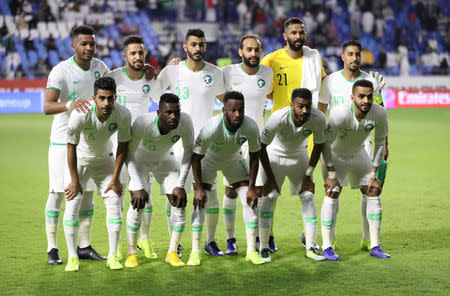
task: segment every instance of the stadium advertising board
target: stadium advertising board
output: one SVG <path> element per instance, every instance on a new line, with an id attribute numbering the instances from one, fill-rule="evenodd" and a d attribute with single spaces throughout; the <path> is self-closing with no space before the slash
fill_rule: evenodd
<path id="1" fill-rule="evenodd" d="M 384 103 L 387 108 L 441 108 L 450 107 L 450 90 L 446 89 L 422 90 L 396 89 L 388 89 L 383 92 Z"/>

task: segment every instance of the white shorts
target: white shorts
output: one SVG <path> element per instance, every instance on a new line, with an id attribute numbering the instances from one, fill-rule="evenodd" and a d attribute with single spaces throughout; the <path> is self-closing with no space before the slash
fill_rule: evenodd
<path id="1" fill-rule="evenodd" d="M 290 196 L 297 195 L 300 191 L 304 175 L 309 163 L 309 158 L 307 150 L 305 150 L 304 153 L 294 156 L 286 157 L 288 156 L 281 156 L 269 151 L 268 152 L 269 159 L 272 170 L 280 190 L 282 189 L 283 184 L 286 177 L 290 180 Z M 256 181 L 256 186 L 263 186 L 267 179 L 267 177 L 264 168 L 260 165 Z"/>
<path id="2" fill-rule="evenodd" d="M 67 148 L 66 144 L 53 144 L 51 143 L 49 147 L 48 157 L 49 177 L 49 192 L 64 192 L 65 186 L 64 187 L 65 177 L 65 168 L 67 165 Z M 86 191 L 95 191 L 95 185 L 93 181 L 89 180 L 86 187 Z"/>
<path id="3" fill-rule="evenodd" d="M 231 184 L 241 181 L 249 181 L 249 168 L 246 160 L 241 157 L 237 157 L 230 159 L 219 160 L 210 158 L 206 156 L 201 160 L 202 173 L 202 177 L 203 183 L 214 185 L 217 179 L 217 171 L 221 170 L 223 175 L 227 180 L 230 185 Z"/>
<path id="4" fill-rule="evenodd" d="M 111 190 L 105 193 L 105 191 L 113 176 L 115 163 L 115 159 L 114 156 L 111 156 L 107 158 L 97 159 L 92 161 L 87 165 L 78 165 L 77 169 L 79 180 L 81 186 L 84 191 L 88 183 L 92 179 L 95 184 L 99 190 L 99 196 L 106 197 L 117 196 L 117 194 Z M 64 182 L 66 187 L 70 184 L 71 180 L 70 174 L 69 170 L 68 165 L 66 165 L 64 177 Z"/>
<path id="5" fill-rule="evenodd" d="M 250 164 L 249 150 L 248 146 L 248 142 L 245 142 L 241 147 L 241 149 L 240 154 L 247 164 Z M 231 187 L 232 182 L 231 184 L 230 184 L 225 176 L 223 178 L 223 185 L 227 187 Z"/>
<path id="6" fill-rule="evenodd" d="M 364 142 L 363 146 L 369 157 L 369 159 L 373 159 L 373 146 L 370 135 L 369 135 Z"/>
<path id="7" fill-rule="evenodd" d="M 371 161 L 365 149 L 361 149 L 358 153 L 353 156 L 349 157 L 340 157 L 333 152 L 332 151 L 332 156 L 333 162 L 338 180 L 342 186 L 347 186 L 349 182 L 351 188 L 355 189 L 368 185 L 370 177 L 370 173 L 372 165 Z M 324 176 L 327 176 L 326 167 L 322 162 L 322 172 Z"/>
<path id="8" fill-rule="evenodd" d="M 181 167 L 182 159 L 184 153 L 184 149 L 182 143 L 182 141 L 177 141 L 172 147 L 173 152 L 176 158 L 178 165 L 178 167 Z M 185 189 L 186 193 L 190 193 L 193 189 L 193 183 L 195 183 L 192 172 L 192 169 L 190 169 L 185 182 Z"/>
<path id="9" fill-rule="evenodd" d="M 179 167 L 175 157 L 171 155 L 173 157 L 155 161 L 151 161 L 146 157 L 145 153 L 136 152 L 134 156 L 136 168 L 128 167 L 130 176 L 139 176 L 137 177 L 131 177 L 128 186 L 129 191 L 134 191 L 144 189 L 148 192 L 151 186 L 150 177 L 150 173 L 152 173 L 157 182 L 161 185 L 161 194 L 172 194 L 173 189 L 176 187 L 179 176 Z"/>

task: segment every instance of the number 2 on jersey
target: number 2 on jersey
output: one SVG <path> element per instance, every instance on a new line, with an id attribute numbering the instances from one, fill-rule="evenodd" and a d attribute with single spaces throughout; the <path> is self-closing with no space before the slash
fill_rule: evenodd
<path id="1" fill-rule="evenodd" d="M 189 97 L 189 88 L 185 86 L 186 87 L 179 88 L 181 87 L 176 87 L 175 89 L 179 98 L 188 99 Z"/>
<path id="2" fill-rule="evenodd" d="M 287 87 L 287 74 L 285 73 L 281 74 L 277 74 L 278 81 L 278 85 L 282 85 L 286 85 Z M 284 80 L 284 84 L 283 84 L 283 80 Z M 284 79 L 283 78 L 284 75 Z"/>

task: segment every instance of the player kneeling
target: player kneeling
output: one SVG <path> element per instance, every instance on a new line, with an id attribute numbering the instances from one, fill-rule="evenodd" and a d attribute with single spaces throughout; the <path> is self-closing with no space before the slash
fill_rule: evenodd
<path id="1" fill-rule="evenodd" d="M 177 254 L 177 248 L 185 227 L 185 219 L 186 193 L 184 187 L 190 166 L 194 136 L 192 121 L 188 115 L 180 112 L 180 105 L 179 98 L 173 94 L 166 93 L 161 96 L 158 111 L 144 114 L 138 117 L 132 125 L 132 138 L 130 144 L 127 165 L 130 178 L 129 189 L 131 196 L 131 205 L 127 214 L 127 227 L 128 255 L 125 263 L 126 267 L 138 267 L 137 244 L 138 234 L 142 220 L 143 208 L 152 208 L 152 200 L 148 193 L 150 189 L 149 177 L 151 172 L 166 195 L 171 205 L 170 227 L 172 231 L 169 249 L 165 261 L 173 266 L 183 266 L 184 264 Z M 171 147 L 181 138 L 184 151 L 180 168 Z"/>
<path id="2" fill-rule="evenodd" d="M 69 174 L 64 175 L 70 177 L 66 182 L 67 186 L 65 192 L 67 201 L 64 216 L 64 229 L 69 255 L 68 263 L 65 269 L 67 271 L 77 271 L 79 267 L 79 260 L 76 247 L 76 241 L 79 229 L 79 212 L 83 197 L 82 192 L 90 178 L 94 180 L 104 200 L 107 212 L 106 216 L 109 241 L 109 253 L 106 265 L 112 269 L 122 269 L 123 267 L 116 256 L 117 249 L 122 222 L 121 205 L 122 186 L 119 179 L 121 169 L 128 151 L 128 142 L 131 138 L 130 128 L 131 114 L 125 107 L 115 103 L 116 97 L 116 84 L 112 78 L 106 77 L 97 79 L 94 84 L 94 103 L 91 110 L 85 113 L 72 112 L 69 120 L 67 132 L 67 158 Z M 113 144 L 111 140 L 112 135 L 117 132 L 118 140 L 116 159 L 112 150 Z"/>

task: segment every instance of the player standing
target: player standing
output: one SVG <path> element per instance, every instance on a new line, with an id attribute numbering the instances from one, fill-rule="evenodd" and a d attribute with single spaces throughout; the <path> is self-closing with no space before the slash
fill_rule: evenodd
<path id="1" fill-rule="evenodd" d="M 185 42 L 183 48 L 187 55 L 186 60 L 174 65 L 167 65 L 161 72 L 158 77 L 160 81 L 162 90 L 170 87 L 171 92 L 177 95 L 180 99 L 181 111 L 188 114 L 192 118 L 195 136 L 197 136 L 204 124 L 212 117 L 215 98 L 222 99 L 225 89 L 222 72 L 218 67 L 204 61 L 203 57 L 206 51 L 207 44 L 206 44 L 204 32 L 199 29 L 189 29 L 185 37 Z M 214 256 L 223 256 L 223 252 L 218 247 L 214 239 L 218 221 L 219 207 L 208 209 L 206 217 L 207 231 L 207 239 L 205 248 L 207 252 Z M 183 154 L 180 147 L 174 148 L 175 154 L 179 157 Z M 167 201 L 167 212 L 169 221 L 170 205 Z"/>
<path id="2" fill-rule="evenodd" d="M 373 104 L 373 85 L 369 80 L 362 79 L 356 81 L 353 85 L 351 98 L 352 102 L 334 108 L 331 112 L 326 130 L 328 137 L 324 150 L 324 157 L 327 164 L 328 176 L 326 183 L 327 192 L 323 202 L 321 214 L 323 246 L 323 255 L 329 260 L 339 260 L 339 256 L 332 248 L 332 229 L 336 222 L 340 191 L 339 186 L 329 185 L 336 178 L 341 185 L 347 176 L 351 187 L 351 189 L 360 188 L 361 193 L 366 196 L 367 204 L 365 210 L 367 215 L 370 233 L 370 255 L 380 258 L 389 258 L 391 257 L 380 248 L 380 232 L 382 212 L 380 195 L 381 191 L 380 182 L 375 175 L 383 153 L 384 142 L 387 135 L 387 117 L 385 109 L 377 104 Z M 374 140 L 375 144 L 374 155 L 372 161 L 362 146 L 372 130 L 375 130 Z"/>
<path id="3" fill-rule="evenodd" d="M 240 37 L 240 47 L 238 51 L 242 59 L 242 63 L 227 66 L 222 69 L 225 85 L 227 91 L 236 91 L 240 92 L 244 95 L 245 103 L 245 114 L 256 122 L 261 131 L 264 124 L 264 111 L 267 95 L 272 92 L 272 83 L 273 73 L 271 68 L 260 64 L 260 58 L 262 54 L 262 43 L 260 39 L 257 35 L 247 34 Z M 235 218 L 237 195 L 233 188 L 227 184 L 225 188 L 225 194 L 223 198 L 223 211 L 224 223 L 227 235 L 227 244 L 226 255 L 237 255 L 237 246 L 234 232 L 235 230 Z M 243 144 L 243 155 L 247 156 L 248 144 Z M 224 177 L 224 185 L 227 181 Z M 246 162 L 250 161 L 246 158 Z"/>
<path id="4" fill-rule="evenodd" d="M 131 35 L 126 38 L 123 43 L 123 57 L 126 62 L 126 66 L 111 71 L 106 76 L 112 77 L 115 81 L 117 86 L 117 103 L 123 105 L 131 112 L 132 118 L 132 123 L 140 115 L 148 112 L 151 98 L 157 102 L 162 92 L 159 81 L 154 79 L 149 81 L 146 78 L 146 72 L 144 68 L 145 58 L 145 52 L 144 41 L 141 36 Z M 147 258 L 156 258 L 156 254 L 153 249 L 150 239 L 150 226 L 153 210 L 153 204 L 149 204 L 144 207 L 142 217 L 142 224 L 140 228 L 140 239 L 138 243 L 139 248 L 143 249 L 144 253 Z M 129 177 L 125 168 L 121 174 L 121 182 L 125 187 L 128 182 Z M 151 194 L 151 186 L 149 186 L 148 191 L 149 197 Z"/>
<path id="5" fill-rule="evenodd" d="M 361 79 L 365 79 L 370 81 L 374 84 L 373 98 L 374 102 L 383 106 L 383 102 L 381 94 L 381 90 L 384 86 L 383 77 L 377 73 L 370 74 L 360 70 L 362 44 L 357 40 L 351 40 L 343 43 L 342 48 L 342 53 L 341 58 L 344 64 L 344 68 L 327 76 L 323 81 L 319 97 L 318 109 L 325 113 L 329 104 L 331 110 L 338 106 L 351 102 L 352 89 L 354 82 Z M 365 194 L 361 194 L 362 233 L 361 249 L 365 250 L 369 250 L 369 224 L 366 215 L 367 200 Z M 386 137 L 384 152 L 377 173 L 382 186 L 383 186 L 388 154 L 388 141 Z M 369 136 L 363 144 L 370 158 L 373 157 L 372 143 Z M 333 239 L 335 239 L 335 233 L 333 228 Z M 326 175 L 324 166 L 324 175 Z"/>
<path id="6" fill-rule="evenodd" d="M 312 93 L 307 89 L 302 88 L 293 90 L 291 105 L 272 113 L 261 133 L 261 148 L 260 159 L 264 169 L 259 171 L 257 185 L 262 185 L 265 180 L 263 195 L 259 202 L 260 213 L 259 217 L 260 225 L 259 231 L 261 240 L 260 255 L 266 262 L 271 261 L 269 248 L 268 244 L 273 215 L 274 206 L 285 178 L 288 177 L 291 187 L 291 195 L 298 195 L 302 203 L 302 214 L 306 237 L 306 249 L 305 256 L 314 260 L 325 260 L 325 257 L 321 256 L 315 248 L 317 229 L 317 219 L 316 206 L 314 200 L 314 184 L 311 178 L 313 170 L 317 164 L 323 145 L 326 140 L 324 133 L 326 125 L 326 118 L 320 111 L 312 107 Z M 314 133 L 314 147 L 310 160 L 307 149 L 307 137 Z"/>
<path id="7" fill-rule="evenodd" d="M 300 18 L 292 17 L 285 20 L 283 37 L 286 42 L 286 46 L 264 57 L 261 63 L 272 68 L 273 72 L 273 92 L 272 97 L 274 104 L 272 108 L 272 112 L 290 105 L 292 91 L 297 88 L 307 88 L 312 92 L 320 90 L 321 82 L 326 76 L 322 63 L 322 60 L 318 50 L 312 49 L 305 45 L 306 33 L 304 23 Z M 270 238 L 270 242 L 269 246 L 272 252 L 277 250 L 272 232 Z"/>
<path id="8" fill-rule="evenodd" d="M 67 159 L 69 175 L 68 171 L 65 176 L 67 186 L 65 192 L 67 201 L 64 216 L 64 229 L 69 256 L 65 271 L 77 271 L 79 267 L 79 262 L 75 246 L 79 227 L 79 212 L 83 197 L 82 193 L 90 177 L 94 180 L 104 200 L 106 208 L 106 217 L 109 241 L 109 250 L 107 265 L 111 269 L 122 269 L 123 267 L 116 255 L 122 223 L 122 186 L 119 179 L 122 166 L 126 158 L 128 149 L 128 143 L 131 138 L 130 126 L 131 122 L 131 113 L 124 107 L 115 103 L 116 97 L 116 85 L 113 79 L 109 77 L 103 77 L 95 81 L 93 103 L 92 109 L 85 113 L 72 112 L 67 127 Z M 114 157 L 112 135 L 117 132 L 118 143 L 116 157 Z"/>
<path id="9" fill-rule="evenodd" d="M 217 209 L 219 204 L 217 192 L 210 190 L 217 177 L 217 171 L 221 170 L 224 176 L 234 188 L 240 199 L 243 207 L 243 214 L 246 227 L 247 245 L 247 253 L 246 260 L 254 264 L 261 264 L 265 263 L 256 250 L 256 234 L 258 227 L 258 221 L 256 209 L 257 205 L 257 196 L 255 190 L 255 181 L 258 169 L 258 153 L 260 149 L 259 132 L 256 122 L 250 118 L 244 115 L 244 97 L 240 92 L 225 92 L 223 112 L 213 117 L 205 124 L 195 142 L 192 158 L 192 169 L 195 182 L 194 207 L 191 220 L 191 227 L 193 235 L 192 250 L 187 265 L 200 265 L 200 255 L 201 235 L 206 212 L 210 209 Z M 248 167 L 241 149 L 242 145 L 248 141 L 250 162 Z"/>
<path id="10" fill-rule="evenodd" d="M 70 58 L 61 62 L 53 68 L 49 75 L 46 88 L 44 111 L 47 115 L 54 114 L 51 131 L 48 159 L 49 165 L 49 175 L 50 191 L 45 208 L 48 260 L 48 264 L 62 264 L 58 251 L 57 234 L 62 201 L 64 197 L 64 164 L 66 163 L 67 141 L 66 129 L 70 114 L 72 110 L 84 112 L 89 111 L 90 103 L 86 100 L 91 98 L 94 92 L 93 81 L 103 76 L 109 69 L 101 60 L 93 58 L 95 51 L 95 33 L 92 27 L 85 25 L 80 25 L 73 28 L 71 32 L 74 55 Z M 90 243 L 90 232 L 93 220 L 94 211 L 93 194 L 94 186 L 91 184 L 84 188 L 84 196 L 80 211 L 79 244 L 77 251 L 79 259 L 107 260 L 106 258 L 98 254 L 92 247 Z"/>
<path id="11" fill-rule="evenodd" d="M 138 233 L 142 220 L 142 212 L 152 204 L 149 193 L 149 173 L 152 172 L 155 178 L 161 186 L 162 190 L 166 195 L 171 205 L 170 225 L 172 232 L 169 250 L 166 257 L 166 261 L 173 266 L 183 266 L 184 264 L 177 255 L 177 247 L 185 227 L 185 218 L 186 194 L 184 186 L 190 167 L 194 137 L 192 121 L 188 115 L 180 112 L 179 98 L 175 94 L 166 93 L 161 96 L 158 111 L 145 114 L 138 117 L 132 126 L 132 138 L 130 144 L 127 164 L 130 177 L 129 189 L 132 197 L 131 203 L 127 215 L 127 235 L 129 252 L 125 263 L 125 267 L 138 267 L 138 260 L 136 247 Z M 184 150 L 181 167 L 175 158 L 172 147 L 181 138 Z"/>

